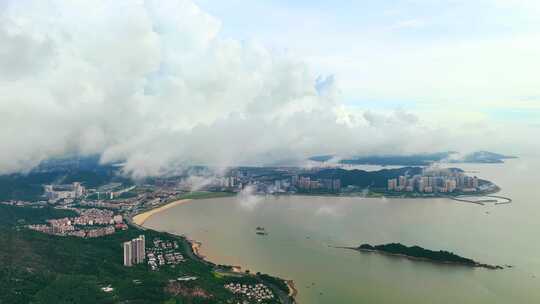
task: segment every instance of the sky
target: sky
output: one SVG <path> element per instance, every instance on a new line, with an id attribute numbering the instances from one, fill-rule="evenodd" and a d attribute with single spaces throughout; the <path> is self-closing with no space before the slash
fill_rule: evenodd
<path id="1" fill-rule="evenodd" d="M 232 1 L 198 0 L 202 7 L 222 20 L 223 26 L 220 36 L 246 40 L 259 40 L 271 48 L 293 52 L 303 59 L 317 73 L 335 74 L 347 104 L 387 108 L 403 107 L 428 109 L 450 103 L 453 108 L 456 103 L 487 115 L 497 115 L 497 111 L 485 110 L 484 105 L 516 111 L 538 110 L 540 98 L 539 80 L 536 73 L 540 67 L 538 56 L 540 49 L 540 2 L 523 0 L 491 0 L 469 1 L 447 0 L 355 1 L 256 1 Z"/>
<path id="2" fill-rule="evenodd" d="M 540 147 L 536 137 L 540 127 L 540 3 L 526 0 L 477 0 L 314 1 L 164 0 L 73 1 L 51 0 L 0 1 L 0 134 L 0 173 L 26 172 L 44 159 L 76 154 L 100 154 L 102 162 L 125 162 L 125 173 L 137 177 L 166 174 L 190 164 L 216 165 L 295 164 L 314 154 L 337 154 L 343 156 L 375 154 L 403 154 L 452 150 L 464 151 L 485 150 L 522 155 L 535 155 Z"/>

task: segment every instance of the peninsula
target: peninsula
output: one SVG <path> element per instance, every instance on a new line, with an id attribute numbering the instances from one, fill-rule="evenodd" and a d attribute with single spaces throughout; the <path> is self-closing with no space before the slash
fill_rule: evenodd
<path id="1" fill-rule="evenodd" d="M 373 252 L 387 255 L 404 257 L 415 260 L 420 260 L 444 264 L 462 265 L 472 267 L 478 267 L 495 270 L 504 268 L 503 266 L 480 263 L 471 259 L 463 257 L 448 251 L 442 251 L 444 250 L 437 251 L 426 249 L 419 246 L 407 246 L 400 243 L 388 243 L 390 244 L 378 245 L 363 244 L 358 247 L 342 247 L 344 248 L 356 250 L 362 252 Z"/>

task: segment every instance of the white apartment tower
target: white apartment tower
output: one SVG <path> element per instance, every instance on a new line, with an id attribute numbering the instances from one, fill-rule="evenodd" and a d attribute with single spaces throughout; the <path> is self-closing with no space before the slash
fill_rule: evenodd
<path id="1" fill-rule="evenodd" d="M 128 241 L 123 243 L 124 255 L 124 266 L 129 267 L 130 267 L 134 264 L 132 264 L 133 258 L 132 247 L 132 243 Z"/>
<path id="2" fill-rule="evenodd" d="M 138 263 L 143 263 L 145 258 L 145 237 L 144 235 L 140 235 L 138 239 L 137 237 L 138 243 L 137 250 L 137 257 Z"/>
<path id="3" fill-rule="evenodd" d="M 145 256 L 145 235 L 140 235 L 139 237 L 123 243 L 124 251 L 124 266 L 131 266 L 135 264 L 139 264 L 144 262 Z"/>

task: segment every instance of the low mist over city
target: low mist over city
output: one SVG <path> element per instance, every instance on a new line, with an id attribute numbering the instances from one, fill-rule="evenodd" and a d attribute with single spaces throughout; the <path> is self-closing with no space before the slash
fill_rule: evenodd
<path id="1" fill-rule="evenodd" d="M 534 236 L 540 209 L 535 191 L 540 169 L 540 77 L 540 2 L 529 0 L 408 0 L 384 1 L 95 0 L 0 0 L 0 241 L 0 303 L 8 303 L 418 303 L 539 303 L 540 246 Z"/>

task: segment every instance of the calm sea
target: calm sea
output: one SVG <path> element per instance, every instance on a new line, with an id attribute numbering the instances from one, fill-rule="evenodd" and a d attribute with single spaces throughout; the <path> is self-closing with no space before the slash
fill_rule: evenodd
<path id="1" fill-rule="evenodd" d="M 294 280 L 299 291 L 298 299 L 300 303 L 487 303 L 540 303 L 540 161 L 527 159 L 516 159 L 503 164 L 470 164 L 458 166 L 499 185 L 503 189 L 499 194 L 513 198 L 512 204 L 482 206 L 443 199 L 387 199 L 290 196 L 276 197 L 236 197 L 193 201 L 170 209 L 154 216 L 145 223 L 147 227 L 179 234 L 184 234 L 203 243 L 202 252 L 212 261 L 223 264 L 240 265 L 245 269 L 267 273 Z M 334 248 L 330 246 L 355 246 L 363 243 L 380 244 L 398 242 L 433 249 L 448 250 L 483 263 L 503 265 L 510 264 L 515 268 L 497 271 L 435 264 Z M 269 234 L 265 236 L 255 235 L 256 226 L 263 226 Z"/>

